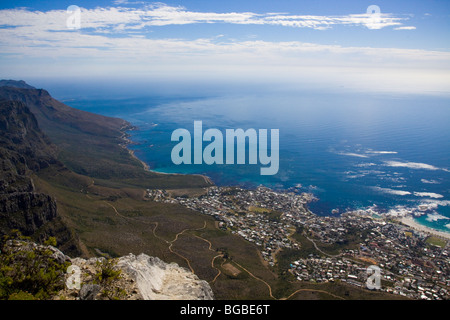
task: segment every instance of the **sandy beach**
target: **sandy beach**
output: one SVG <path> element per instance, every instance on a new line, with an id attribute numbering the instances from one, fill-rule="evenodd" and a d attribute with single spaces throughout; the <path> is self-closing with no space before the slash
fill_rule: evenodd
<path id="1" fill-rule="evenodd" d="M 400 221 L 404 224 L 409 226 L 414 229 L 420 231 L 436 236 L 441 237 L 447 240 L 450 240 L 450 233 L 448 233 L 429 228 L 420 224 L 415 221 L 413 217 L 409 216 L 405 216 L 407 217 L 402 217 Z"/>

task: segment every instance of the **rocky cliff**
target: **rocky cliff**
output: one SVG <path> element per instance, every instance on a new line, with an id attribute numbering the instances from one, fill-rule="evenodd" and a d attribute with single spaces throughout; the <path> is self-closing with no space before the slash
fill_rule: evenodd
<path id="1" fill-rule="evenodd" d="M 215 298 L 209 284 L 205 281 L 200 279 L 194 274 L 188 270 L 180 267 L 174 263 L 168 264 L 156 257 L 152 257 L 145 254 L 141 254 L 137 256 L 131 254 L 120 258 L 117 265 L 128 274 L 130 274 L 136 282 L 143 299 L 150 300 L 211 300 Z"/>
<path id="2" fill-rule="evenodd" d="M 27 236 L 31 236 L 38 241 L 42 241 L 51 236 L 57 237 L 59 244 L 71 253 L 80 253 L 71 233 L 62 221 L 58 214 L 56 201 L 49 195 L 36 192 L 33 182 L 32 174 L 51 165 L 62 166 L 55 158 L 56 149 L 41 131 L 35 117 L 24 103 L 17 101 L 0 100 L 0 235 L 7 234 L 13 229 L 17 229 Z"/>
<path id="3" fill-rule="evenodd" d="M 66 299 L 97 300 L 116 298 L 127 300 L 214 300 L 214 295 L 211 288 L 207 282 L 199 279 L 196 275 L 174 263 L 167 264 L 158 258 L 144 254 L 136 255 L 130 254 L 116 259 L 108 260 L 104 258 L 94 258 L 86 259 L 78 258 L 70 259 L 72 266 L 78 267 L 80 272 L 80 289 L 74 288 L 70 290 L 65 289 L 58 295 Z M 118 272 L 112 281 L 97 281 L 102 268 L 110 268 Z M 110 270 L 107 274 L 113 274 Z"/>

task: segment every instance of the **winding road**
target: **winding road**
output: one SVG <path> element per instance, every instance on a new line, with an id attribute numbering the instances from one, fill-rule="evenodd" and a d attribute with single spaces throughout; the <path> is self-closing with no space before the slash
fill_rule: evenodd
<path id="1" fill-rule="evenodd" d="M 277 300 L 288 300 L 298 293 L 301 292 L 316 292 L 326 294 L 338 299 L 345 300 L 344 298 L 323 290 L 313 289 L 300 289 L 296 290 L 288 296 L 277 299 L 277 298 L 273 296 L 273 292 L 272 288 L 269 283 L 262 279 L 256 276 L 250 271 L 237 262 L 233 260 L 232 263 L 247 273 L 253 278 L 263 283 L 267 287 L 270 298 Z M 155 237 L 169 245 L 168 249 L 172 253 L 185 260 L 189 268 L 194 275 L 195 272 L 191 265 L 190 260 L 174 250 L 173 251 L 173 246 L 178 240 L 180 236 L 189 231 L 197 231 L 202 230 L 206 228 L 206 221 L 205 219 L 203 227 L 197 228 L 188 228 L 183 230 L 176 234 L 173 240 L 169 241 L 160 237 L 156 234 L 156 230 L 158 226 L 158 222 L 144 222 L 154 224 L 154 228 L 152 229 L 152 233 Z M 217 273 L 213 280 L 208 283 L 214 283 L 219 277 L 222 273 L 220 269 L 215 266 L 214 263 L 217 258 L 223 257 L 223 254 L 220 254 L 213 257 L 211 261 L 211 268 L 217 270 Z M 122 218 L 126 220 L 136 220 L 136 219 L 124 216 L 119 213 L 115 206 L 108 202 L 103 201 L 108 205 L 114 210 L 115 214 Z M 207 250 L 214 251 L 212 243 L 208 240 L 204 238 L 197 235 L 192 235 L 195 237 L 203 241 L 207 242 L 209 246 Z M 335 257 L 332 255 L 330 255 L 320 250 L 317 246 L 314 241 L 309 238 L 306 238 L 311 241 L 316 249 L 323 254 L 328 256 Z M 144 221 L 139 220 L 140 224 Z"/>

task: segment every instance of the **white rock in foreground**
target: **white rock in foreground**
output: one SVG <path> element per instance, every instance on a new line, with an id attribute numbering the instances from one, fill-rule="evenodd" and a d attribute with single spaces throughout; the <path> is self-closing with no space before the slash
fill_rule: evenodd
<path id="1" fill-rule="evenodd" d="M 135 279 L 137 286 L 142 296 L 146 300 L 211 300 L 215 298 L 209 284 L 205 281 L 200 279 L 194 274 L 188 270 L 179 266 L 175 263 L 168 264 L 156 257 L 152 257 L 145 254 L 141 254 L 137 256 L 131 254 L 119 258 L 117 265 L 121 269 Z"/>

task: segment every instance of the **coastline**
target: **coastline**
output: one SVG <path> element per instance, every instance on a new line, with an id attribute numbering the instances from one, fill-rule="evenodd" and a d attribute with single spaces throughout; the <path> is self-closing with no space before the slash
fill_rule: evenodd
<path id="1" fill-rule="evenodd" d="M 131 157 L 138 161 L 143 167 L 145 171 L 151 172 L 155 174 L 166 175 L 187 175 L 198 176 L 202 177 L 207 185 L 211 186 L 215 186 L 215 183 L 208 176 L 200 174 L 192 174 L 172 173 L 168 173 L 156 171 L 151 170 L 149 165 L 142 160 L 137 157 L 134 151 L 128 148 L 128 145 L 135 143 L 129 139 L 130 135 L 126 132 L 131 130 L 135 130 L 138 128 L 127 122 L 128 125 L 122 128 L 121 130 L 123 134 L 121 138 L 125 143 L 119 145 L 127 150 Z M 446 240 L 450 240 L 450 233 L 445 232 L 434 229 L 421 224 L 415 221 L 416 220 L 410 215 L 401 217 L 398 221 L 403 224 L 409 227 L 418 231 L 442 238 Z M 315 215 L 315 213 L 310 211 L 309 207 L 308 210 L 310 213 Z"/>
<path id="2" fill-rule="evenodd" d="M 436 230 L 423 225 L 415 221 L 413 217 L 409 216 L 405 216 L 400 219 L 400 222 L 418 231 L 422 232 L 446 239 L 446 240 L 450 240 L 450 233 L 448 233 L 441 231 Z"/>
<path id="3" fill-rule="evenodd" d="M 129 121 L 124 120 L 122 120 L 126 122 L 126 124 L 120 128 L 121 133 L 122 131 L 122 135 L 119 139 L 123 141 L 123 143 L 119 143 L 119 146 L 127 150 L 131 157 L 141 163 L 141 164 L 146 171 L 150 171 L 149 167 L 145 162 L 141 160 L 135 155 L 134 151 L 128 148 L 128 145 L 133 144 L 133 140 L 132 142 L 129 138 L 130 135 L 126 131 L 134 130 L 137 128 L 128 122 Z"/>
<path id="4" fill-rule="evenodd" d="M 133 141 L 129 139 L 129 135 L 130 136 L 127 132 L 128 131 L 137 129 L 138 128 L 134 126 L 127 122 L 128 126 L 121 128 L 122 133 L 121 140 L 125 142 L 123 143 L 119 143 L 120 146 L 127 150 L 131 157 L 139 162 L 143 166 L 144 170 L 155 174 L 166 175 L 185 175 L 187 174 L 173 173 L 169 173 L 159 172 L 151 170 L 149 165 L 142 160 L 137 157 L 134 151 L 128 148 L 128 145 L 130 145 L 134 143 Z M 199 176 L 203 178 L 206 184 L 211 185 L 209 186 L 214 186 L 215 184 L 208 176 L 199 174 L 190 174 L 193 176 Z"/>

